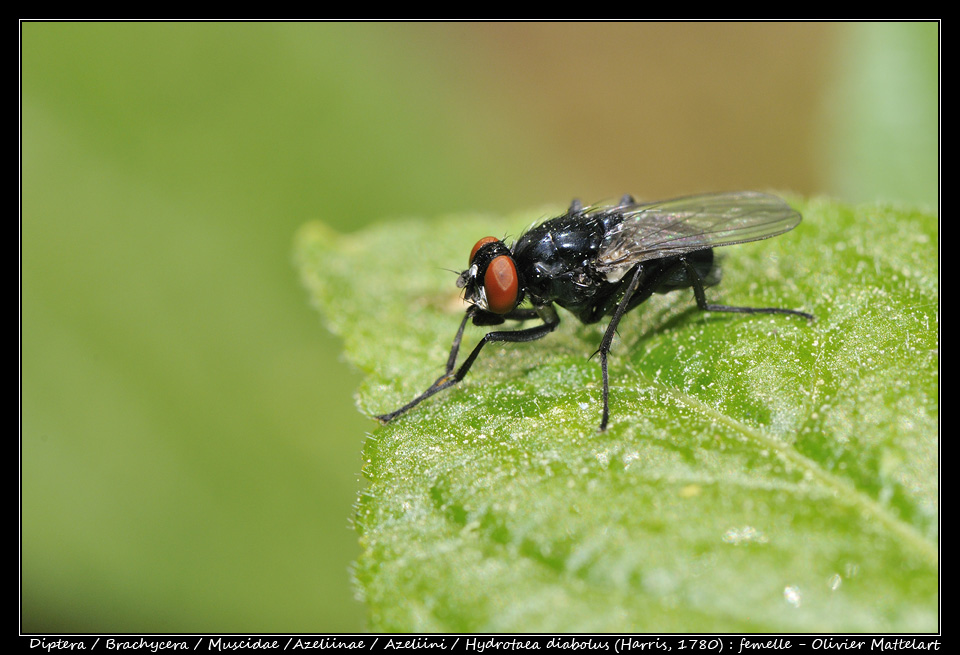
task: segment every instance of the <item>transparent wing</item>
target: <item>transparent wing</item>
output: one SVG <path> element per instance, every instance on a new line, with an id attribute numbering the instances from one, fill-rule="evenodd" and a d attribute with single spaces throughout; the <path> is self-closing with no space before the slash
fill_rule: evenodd
<path id="1" fill-rule="evenodd" d="M 779 197 L 756 192 L 735 192 L 692 196 L 645 204 L 628 204 L 612 207 L 591 208 L 586 212 L 621 212 L 624 220 L 608 232 L 604 239 L 598 259 L 598 267 L 602 270 L 620 269 L 643 261 L 677 255 L 713 247 L 730 245 L 769 238 L 791 230 L 801 221 L 801 215 Z"/>

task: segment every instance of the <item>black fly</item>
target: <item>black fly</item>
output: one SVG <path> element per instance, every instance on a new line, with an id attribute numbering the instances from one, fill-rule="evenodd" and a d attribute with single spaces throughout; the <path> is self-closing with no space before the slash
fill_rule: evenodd
<path id="1" fill-rule="evenodd" d="M 419 396 L 399 409 L 376 418 L 386 423 L 436 393 L 462 381 L 486 343 L 493 342 L 526 342 L 540 339 L 554 330 L 561 322 L 553 304 L 566 308 L 585 324 L 596 323 L 606 316 L 611 317 L 598 349 L 603 381 L 603 408 L 600 429 L 606 429 L 609 418 L 609 388 L 607 359 L 616 329 L 623 315 L 654 295 L 691 287 L 700 310 L 745 313 L 790 314 L 813 320 L 813 315 L 799 310 L 715 305 L 707 302 L 703 288 L 719 283 L 720 273 L 712 248 L 769 238 L 791 230 L 801 221 L 801 216 L 779 197 L 753 192 L 736 192 L 685 197 L 665 201 L 639 204 L 628 194 L 616 205 L 584 207 L 575 199 L 565 214 L 532 227 L 510 247 L 492 236 L 478 240 L 470 255 L 469 267 L 458 276 L 457 287 L 462 288 L 469 306 L 454 339 L 444 374 Z M 479 326 L 500 325 L 507 320 L 522 321 L 538 318 L 541 324 L 525 329 L 488 332 L 454 373 L 457 357 L 467 320 Z M 527 298 L 533 308 L 517 308 Z"/>

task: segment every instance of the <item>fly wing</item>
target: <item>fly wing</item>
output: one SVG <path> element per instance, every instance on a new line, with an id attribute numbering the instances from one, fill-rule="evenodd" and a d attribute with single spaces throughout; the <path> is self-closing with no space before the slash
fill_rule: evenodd
<path id="1" fill-rule="evenodd" d="M 735 192 L 692 196 L 646 204 L 627 204 L 605 210 L 622 212 L 623 220 L 605 235 L 597 262 L 598 268 L 603 271 L 623 270 L 643 261 L 678 255 L 704 249 L 764 239 L 789 231 L 801 221 L 801 215 L 779 197 L 755 192 Z"/>

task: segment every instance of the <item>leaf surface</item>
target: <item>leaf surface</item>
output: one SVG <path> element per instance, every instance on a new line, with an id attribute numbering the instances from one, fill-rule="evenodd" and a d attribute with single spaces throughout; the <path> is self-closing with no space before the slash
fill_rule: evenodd
<path id="1" fill-rule="evenodd" d="M 376 631 L 656 631 L 935 631 L 938 627 L 938 236 L 935 216 L 891 206 L 847 206 L 815 199 L 797 205 L 806 218 L 796 230 L 773 240 L 721 249 L 724 282 L 707 290 L 709 302 L 802 309 L 818 316 L 814 325 L 793 316 L 712 314 L 697 311 L 689 290 L 654 297 L 623 318 L 611 359 L 611 427 L 600 434 L 600 371 L 594 353 L 606 323 L 586 327 L 561 309 L 562 326 L 541 342 L 488 345 L 464 382 L 433 397 L 387 426 L 372 425 L 363 456 L 369 486 L 361 496 L 356 515 L 363 551 L 354 573 Z M 395 409 L 419 394 L 440 374 L 464 308 L 453 281 L 477 238 L 487 234 L 515 236 L 546 212 L 503 218 L 463 215 L 432 222 L 389 223 L 344 237 L 319 224 L 306 225 L 298 237 L 297 257 L 302 277 L 330 329 L 344 339 L 347 357 L 367 375 L 357 397 L 360 410 L 372 416 Z M 470 326 L 462 350 L 468 353 L 483 331 Z"/>

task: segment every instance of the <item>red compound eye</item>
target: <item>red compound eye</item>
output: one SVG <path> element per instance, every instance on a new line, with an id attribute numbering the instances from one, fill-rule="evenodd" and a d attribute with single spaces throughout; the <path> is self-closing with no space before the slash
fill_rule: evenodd
<path id="1" fill-rule="evenodd" d="M 495 258 L 489 265 L 484 275 L 484 285 L 487 301 L 487 309 L 491 312 L 498 314 L 506 314 L 513 310 L 517 304 L 519 289 L 518 277 L 515 265 L 511 257 L 502 255 Z"/>
<path id="2" fill-rule="evenodd" d="M 481 239 L 475 244 L 470 254 L 468 264 L 471 266 L 478 250 L 483 246 L 489 243 L 493 243 L 498 241 L 498 239 L 492 236 L 488 236 Z"/>

